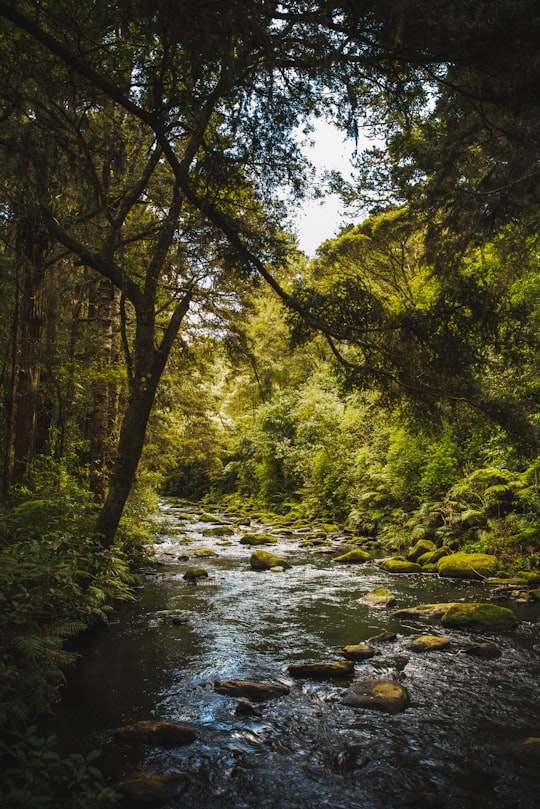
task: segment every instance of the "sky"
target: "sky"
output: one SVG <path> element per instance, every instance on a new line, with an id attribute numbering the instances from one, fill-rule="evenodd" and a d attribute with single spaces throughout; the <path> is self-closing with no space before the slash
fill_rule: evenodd
<path id="1" fill-rule="evenodd" d="M 308 200 L 303 204 L 295 221 L 295 230 L 297 231 L 300 249 L 309 257 L 313 257 L 317 248 L 326 240 L 334 236 L 341 227 L 349 221 L 337 194 L 330 194 L 321 200 Z M 317 121 L 315 132 L 310 136 L 315 142 L 314 147 L 305 152 L 319 171 L 330 170 L 340 170 L 347 180 L 351 173 L 351 162 L 355 148 L 355 139 L 345 137 L 344 133 L 326 122 Z"/>

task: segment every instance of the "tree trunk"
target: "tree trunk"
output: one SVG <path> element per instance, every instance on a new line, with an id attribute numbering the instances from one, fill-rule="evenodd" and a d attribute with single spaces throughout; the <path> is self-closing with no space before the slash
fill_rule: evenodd
<path id="1" fill-rule="evenodd" d="M 189 308 L 191 291 L 178 303 L 158 349 L 154 349 L 155 327 L 153 310 L 137 311 L 137 333 L 135 341 L 134 371 L 127 405 L 122 421 L 118 446 L 105 500 L 96 521 L 95 532 L 104 548 L 109 548 L 113 543 L 126 501 L 129 496 L 143 450 L 148 420 L 153 406 L 158 385 L 182 321 Z"/>
<path id="2" fill-rule="evenodd" d="M 45 276 L 44 257 L 48 242 L 48 236 L 41 223 L 26 220 L 19 224 L 16 243 L 17 259 L 21 271 L 20 276 L 22 280 L 20 318 L 20 349 L 14 433 L 13 483 L 30 483 L 33 469 L 37 405 L 37 396 L 40 373 L 42 320 L 41 313 L 41 297 Z"/>

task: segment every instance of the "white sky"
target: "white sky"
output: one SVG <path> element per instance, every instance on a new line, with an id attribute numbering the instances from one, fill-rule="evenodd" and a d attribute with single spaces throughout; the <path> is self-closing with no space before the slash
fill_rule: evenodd
<path id="1" fill-rule="evenodd" d="M 313 257 L 317 248 L 326 240 L 334 236 L 340 228 L 349 221 L 338 196 L 330 193 L 323 199 L 306 201 L 301 208 L 295 223 L 300 248 L 309 258 Z M 315 143 L 314 148 L 307 150 L 307 155 L 319 171 L 339 169 L 346 179 L 350 178 L 352 157 L 356 142 L 351 138 L 346 138 L 345 134 L 326 122 L 315 121 L 315 131 L 310 137 Z"/>

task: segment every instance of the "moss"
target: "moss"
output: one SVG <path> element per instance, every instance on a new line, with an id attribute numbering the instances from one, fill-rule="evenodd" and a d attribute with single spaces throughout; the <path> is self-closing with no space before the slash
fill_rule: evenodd
<path id="1" fill-rule="evenodd" d="M 374 607 L 389 607 L 396 603 L 396 597 L 389 591 L 385 588 L 379 587 L 367 593 L 359 599 L 359 603 Z"/>
<path id="2" fill-rule="evenodd" d="M 188 569 L 184 574 L 183 578 L 188 581 L 195 581 L 200 578 L 204 578 L 208 577 L 208 573 L 205 568 L 201 567 L 194 567 Z"/>
<path id="3" fill-rule="evenodd" d="M 438 572 L 440 576 L 446 577 L 468 579 L 477 579 L 493 576 L 500 570 L 500 564 L 496 557 L 492 555 L 480 553 L 469 553 L 459 552 L 442 557 L 438 563 Z"/>
<path id="4" fill-rule="evenodd" d="M 530 585 L 540 585 L 540 571 L 521 571 L 517 573 L 517 577 L 525 582 Z"/>
<path id="5" fill-rule="evenodd" d="M 425 539 L 421 539 L 411 548 L 407 554 L 407 561 L 417 562 L 421 556 L 427 553 L 432 553 L 437 550 L 437 546 L 433 541 Z"/>
<path id="6" fill-rule="evenodd" d="M 203 533 L 204 536 L 225 536 L 234 534 L 234 529 L 230 526 L 225 525 L 221 525 L 210 528 L 204 530 Z"/>
<path id="7" fill-rule="evenodd" d="M 277 538 L 267 534 L 252 534 L 248 533 L 243 536 L 240 540 L 240 544 L 244 545 L 255 546 L 262 545 L 273 544 L 277 543 Z"/>
<path id="8" fill-rule="evenodd" d="M 391 573 L 413 573 L 422 572 L 422 568 L 419 564 L 405 560 L 396 558 L 382 560 L 381 566 L 384 571 Z"/>
<path id="9" fill-rule="evenodd" d="M 343 564 L 356 564 L 363 563 L 370 560 L 370 554 L 362 549 L 355 549 L 335 558 L 334 561 L 335 562 Z"/>
<path id="10" fill-rule="evenodd" d="M 509 628 L 516 625 L 516 617 L 511 609 L 492 604 L 474 603 L 459 603 L 451 604 L 441 618 L 441 624 L 446 627 L 463 628 Z"/>
<path id="11" fill-rule="evenodd" d="M 266 551 L 258 550 L 251 555 L 250 564 L 253 570 L 269 570 L 274 567 L 290 568 L 290 564 L 280 557 Z"/>
<path id="12" fill-rule="evenodd" d="M 193 556 L 202 558 L 207 557 L 214 557 L 218 555 L 212 548 L 201 548 L 194 552 Z"/>

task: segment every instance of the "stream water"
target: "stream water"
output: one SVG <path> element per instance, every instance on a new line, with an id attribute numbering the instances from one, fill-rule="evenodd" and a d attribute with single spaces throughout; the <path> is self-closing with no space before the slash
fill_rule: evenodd
<path id="1" fill-rule="evenodd" d="M 493 661 L 465 654 L 472 635 L 461 631 L 443 632 L 453 640 L 448 650 L 418 654 L 407 648 L 414 637 L 438 630 L 394 619 L 392 610 L 367 608 L 357 603 L 362 593 L 383 585 L 397 596 L 397 608 L 441 601 L 490 599 L 488 585 L 444 581 L 435 576 L 389 576 L 374 564 L 338 565 L 331 560 L 344 549 L 336 542 L 331 555 L 298 545 L 305 534 L 283 534 L 271 549 L 293 565 L 285 572 L 254 572 L 249 565 L 252 549 L 239 543 L 240 533 L 227 537 L 208 536 L 212 523 L 201 521 L 193 507 L 164 503 L 161 511 L 167 522 L 137 601 L 121 608 L 117 624 L 86 634 L 81 643 L 81 660 L 69 677 L 51 727 L 66 750 L 79 752 L 102 747 L 100 766 L 115 780 L 140 770 L 186 773 L 186 789 L 164 806 L 174 809 L 387 809 L 404 806 L 498 809 L 536 809 L 540 805 L 537 765 L 510 755 L 503 746 L 514 739 L 540 736 L 540 608 L 528 606 L 517 607 L 518 628 L 503 634 L 475 633 L 474 642 L 496 642 L 503 654 Z M 379 655 L 356 665 L 355 677 L 396 677 L 409 691 L 411 704 L 404 712 L 393 715 L 341 705 L 345 684 L 292 679 L 287 672 L 288 663 L 340 660 L 339 648 L 388 631 L 397 633 L 397 639 L 378 643 Z M 194 744 L 172 748 L 121 742 L 114 739 L 114 728 L 147 718 L 192 724 L 198 737 Z M 237 700 L 214 691 L 213 682 L 235 678 L 283 682 L 292 688 L 287 696 L 258 706 L 256 715 L 237 715 Z M 210 576 L 196 585 L 182 578 L 187 567 L 203 564 Z M 219 555 L 194 561 L 191 556 L 200 548 L 213 548 Z"/>

